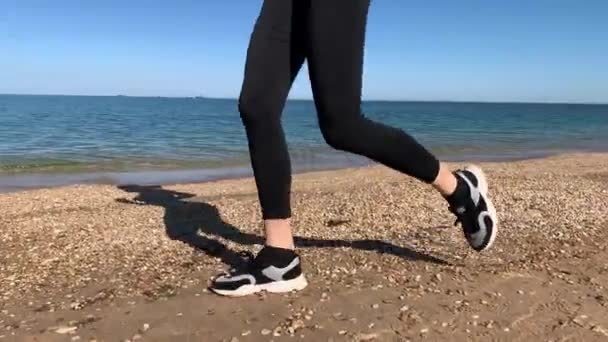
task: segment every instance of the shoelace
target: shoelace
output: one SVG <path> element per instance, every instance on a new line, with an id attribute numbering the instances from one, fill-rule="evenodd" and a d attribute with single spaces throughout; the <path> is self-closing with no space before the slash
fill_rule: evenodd
<path id="1" fill-rule="evenodd" d="M 244 260 L 243 264 L 233 267 L 232 267 L 226 275 L 228 276 L 233 274 L 238 273 L 242 270 L 247 268 L 251 266 L 255 259 L 255 255 L 252 252 L 248 251 L 241 251 L 237 254 Z"/>
<path id="2" fill-rule="evenodd" d="M 461 222 L 462 224 L 462 214 L 458 213 L 457 208 L 452 206 L 449 206 L 449 210 L 456 216 L 456 218 L 454 222 L 454 226 L 458 226 Z"/>
<path id="3" fill-rule="evenodd" d="M 450 206 L 449 208 L 452 213 L 456 216 L 456 220 L 454 222 L 454 226 L 458 226 L 460 225 L 466 232 L 470 234 L 471 233 L 470 229 L 471 229 L 470 225 L 464 225 L 463 222 L 464 217 L 465 219 L 466 209 L 464 211 L 460 212 L 454 207 Z"/>
<path id="4" fill-rule="evenodd" d="M 239 254 L 242 258 L 246 260 L 248 264 L 249 263 L 251 262 L 255 259 L 255 255 L 250 251 L 240 251 Z"/>

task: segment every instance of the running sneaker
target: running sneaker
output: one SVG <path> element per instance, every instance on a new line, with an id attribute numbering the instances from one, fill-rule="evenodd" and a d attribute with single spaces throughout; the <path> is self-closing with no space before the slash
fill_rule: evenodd
<path id="1" fill-rule="evenodd" d="M 457 179 L 458 183 L 455 193 L 446 198 L 450 206 L 449 209 L 457 217 L 455 225 L 461 224 L 466 239 L 471 247 L 475 250 L 480 252 L 489 249 L 493 244 L 496 237 L 498 226 L 498 220 L 496 211 L 491 201 L 488 196 L 488 186 L 486 178 L 481 168 L 473 165 L 457 171 L 453 172 Z"/>
<path id="2" fill-rule="evenodd" d="M 232 270 L 228 273 L 220 275 L 215 279 L 209 289 L 219 295 L 235 297 L 250 295 L 258 292 L 265 291 L 273 293 L 283 293 L 295 290 L 302 290 L 308 285 L 301 268 L 300 258 L 293 250 L 265 246 L 255 258 L 252 253 L 247 253 L 247 259 L 244 266 Z"/>

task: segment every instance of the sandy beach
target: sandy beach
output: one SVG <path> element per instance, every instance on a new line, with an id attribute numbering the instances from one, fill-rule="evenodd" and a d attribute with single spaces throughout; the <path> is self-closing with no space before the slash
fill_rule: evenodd
<path id="1" fill-rule="evenodd" d="M 328 341 L 608 341 L 608 154 L 590 153 L 521 161 L 480 163 L 489 177 L 490 189 L 501 223 L 495 247 L 486 253 L 473 252 L 466 244 L 443 199 L 428 186 L 380 166 L 301 174 L 294 177 L 293 198 L 295 233 L 310 287 L 299 293 L 231 299 L 216 296 L 205 290 L 211 277 L 240 262 L 239 251 L 258 251 L 261 247 L 259 206 L 252 178 L 170 186 L 139 186 L 83 185 L 0 194 L 0 341 L 281 341 L 285 340 Z"/>

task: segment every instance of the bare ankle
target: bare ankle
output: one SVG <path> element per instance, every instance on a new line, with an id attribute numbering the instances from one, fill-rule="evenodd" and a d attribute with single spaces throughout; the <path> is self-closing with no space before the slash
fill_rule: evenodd
<path id="1" fill-rule="evenodd" d="M 449 169 L 446 165 L 442 163 L 437 177 L 433 183 L 433 186 L 444 196 L 448 196 L 454 193 L 456 189 L 457 185 L 457 180 L 453 173 Z"/>
<path id="2" fill-rule="evenodd" d="M 272 219 L 264 221 L 266 240 L 266 245 L 279 248 L 289 249 L 293 250 L 295 248 L 294 243 L 290 219 Z"/>

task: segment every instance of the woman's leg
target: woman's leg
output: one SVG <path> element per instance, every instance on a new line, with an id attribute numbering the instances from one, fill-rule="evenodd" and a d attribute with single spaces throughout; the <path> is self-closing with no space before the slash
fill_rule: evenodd
<path id="1" fill-rule="evenodd" d="M 253 33 L 247 55 L 244 80 L 239 103 L 239 108 L 246 131 L 254 174 L 266 229 L 266 244 L 262 250 L 242 268 L 230 273 L 218 276 L 209 288 L 216 293 L 229 296 L 241 296 L 255 293 L 263 290 L 273 292 L 288 292 L 292 290 L 300 290 L 307 286 L 298 255 L 293 250 L 293 241 L 289 219 L 291 215 L 290 200 L 291 172 L 289 156 L 280 118 L 291 85 L 305 58 L 302 42 L 305 31 L 305 5 L 303 1 L 295 0 L 265 0 Z"/>
<path id="2" fill-rule="evenodd" d="M 402 130 L 373 121 L 363 116 L 361 109 L 362 74 L 363 68 L 365 32 L 369 4 L 370 0 L 311 0 L 307 54 L 311 82 L 322 133 L 327 142 L 334 148 L 364 156 L 425 182 L 433 185 L 445 196 L 453 210 L 463 224 L 466 237 L 474 248 L 480 250 L 489 247 L 493 241 L 496 216 L 487 197 L 487 185 L 481 171 L 453 173 L 438 161 L 433 154 Z"/>
<path id="3" fill-rule="evenodd" d="M 243 84 L 239 102 L 239 108 L 247 135 L 251 160 L 266 229 L 267 245 L 293 249 L 293 241 L 289 219 L 291 215 L 290 201 L 291 171 L 290 159 L 281 123 L 281 115 L 291 85 L 302 65 L 305 57 L 302 45 L 305 32 L 305 9 L 302 1 L 284 0 L 265 0 L 253 33 L 248 50 Z"/>
<path id="4" fill-rule="evenodd" d="M 312 0 L 310 17 L 309 66 L 311 81 L 323 136 L 332 147 L 365 156 L 390 167 L 429 183 L 433 182 L 439 173 L 440 163 L 434 156 L 409 135 L 399 129 L 372 121 L 361 114 L 361 95 L 365 32 L 369 0 Z"/>

